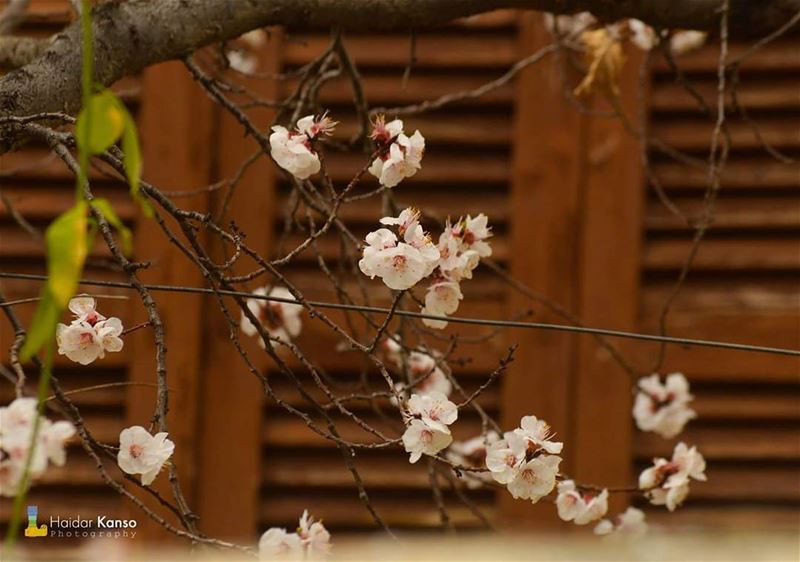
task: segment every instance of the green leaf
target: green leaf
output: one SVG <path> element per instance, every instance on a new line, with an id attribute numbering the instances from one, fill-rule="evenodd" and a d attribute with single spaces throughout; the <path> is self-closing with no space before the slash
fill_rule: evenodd
<path id="1" fill-rule="evenodd" d="M 48 288 L 57 306 L 62 310 L 66 308 L 70 300 L 75 294 L 86 257 L 88 253 L 88 220 L 87 215 L 88 207 L 86 201 L 80 201 L 73 207 L 58 217 L 48 228 L 45 235 L 47 248 L 48 262 Z"/>
<path id="2" fill-rule="evenodd" d="M 138 202 L 141 207 L 142 211 L 148 218 L 152 218 L 153 214 L 153 210 L 149 202 L 141 195 L 140 188 L 140 179 L 142 167 L 142 161 L 137 129 L 135 122 L 131 115 L 125 110 L 125 125 L 122 140 L 122 149 L 124 153 L 124 165 L 130 189 L 131 197 Z"/>
<path id="3" fill-rule="evenodd" d="M 130 256 L 132 252 L 132 233 L 125 225 L 117 215 L 109 201 L 102 198 L 96 198 L 91 201 L 90 205 L 101 213 L 111 226 L 115 228 L 119 235 L 121 248 L 123 252 L 126 256 Z"/>
<path id="4" fill-rule="evenodd" d="M 111 90 L 105 90 L 100 93 L 92 96 L 86 107 L 80 112 L 76 127 L 76 135 L 80 148 L 86 150 L 91 154 L 103 153 L 120 138 L 126 127 L 126 118 L 127 112 L 124 106 Z"/>
<path id="5" fill-rule="evenodd" d="M 63 309 L 56 304 L 47 286 L 42 289 L 40 296 L 40 300 L 35 313 L 31 324 L 26 336 L 25 342 L 20 353 L 20 360 L 27 361 L 34 355 L 49 341 L 53 338 L 57 324 Z"/>

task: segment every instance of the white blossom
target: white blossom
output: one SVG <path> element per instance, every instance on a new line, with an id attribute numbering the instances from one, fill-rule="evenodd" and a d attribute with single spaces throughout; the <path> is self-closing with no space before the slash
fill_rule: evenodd
<path id="1" fill-rule="evenodd" d="M 226 56 L 229 66 L 234 70 L 243 74 L 253 74 L 258 69 L 258 59 L 253 54 L 243 50 L 235 49 L 227 52 Z"/>
<path id="2" fill-rule="evenodd" d="M 455 441 L 449 446 L 446 457 L 449 461 L 457 465 L 479 469 L 486 469 L 488 447 L 500 439 L 498 433 L 490 429 L 485 436 L 481 435 L 465 441 Z M 481 471 L 466 471 L 462 472 L 462 478 L 469 489 L 479 489 L 493 480 L 491 472 Z"/>
<path id="3" fill-rule="evenodd" d="M 519 427 L 513 432 L 527 441 L 526 448 L 529 450 L 543 449 L 546 453 L 553 454 L 558 454 L 562 451 L 563 443 L 551 441 L 552 434 L 550 426 L 543 420 L 538 419 L 536 416 L 531 415 L 522 417 Z"/>
<path id="4" fill-rule="evenodd" d="M 692 30 L 679 30 L 674 32 L 670 38 L 670 49 L 673 55 L 679 56 L 696 50 L 705 44 L 708 35 L 707 32 Z"/>
<path id="5" fill-rule="evenodd" d="M 641 21 L 636 19 L 628 19 L 628 25 L 631 32 L 630 41 L 640 49 L 644 51 L 649 51 L 659 43 L 659 39 L 653 28 Z"/>
<path id="6" fill-rule="evenodd" d="M 449 431 L 447 426 L 455 422 L 458 416 L 458 410 L 456 405 L 447 398 L 443 393 L 436 391 L 431 391 L 424 395 L 420 394 L 413 394 L 408 401 L 408 410 L 410 414 L 421 419 L 427 425 L 441 431 Z"/>
<path id="7" fill-rule="evenodd" d="M 380 184 L 386 187 L 394 187 L 404 179 L 413 176 L 421 167 L 421 162 L 425 148 L 425 139 L 418 130 L 409 137 L 403 131 L 403 122 L 399 120 L 393 120 L 387 125 L 381 116 L 376 120 L 371 136 L 376 143 L 380 154 L 374 159 L 369 169 L 370 173 L 378 179 Z"/>
<path id="8" fill-rule="evenodd" d="M 278 165 L 300 180 L 306 179 L 320 170 L 320 160 L 312 144 L 319 136 L 330 134 L 337 124 L 325 115 L 318 118 L 312 115 L 298 119 L 295 129 L 291 130 L 279 125 L 271 127 L 273 132 L 269 137 L 272 157 Z"/>
<path id="9" fill-rule="evenodd" d="M 331 549 L 330 538 L 330 534 L 320 521 L 316 521 L 305 509 L 300 519 L 297 533 L 300 539 L 306 555 L 306 560 L 319 560 L 323 559 L 329 555 Z"/>
<path id="10" fill-rule="evenodd" d="M 399 217 L 384 217 L 380 219 L 380 223 L 386 225 L 393 225 L 397 226 L 399 235 L 408 243 L 412 243 L 418 235 L 418 231 L 420 215 L 420 210 L 410 207 L 400 212 Z"/>
<path id="11" fill-rule="evenodd" d="M 449 429 L 445 425 L 445 431 L 432 427 L 420 419 L 412 419 L 402 436 L 403 445 L 406 452 L 410 453 L 410 463 L 416 463 L 423 454 L 430 455 L 434 455 L 449 445 L 453 439 Z"/>
<path id="12" fill-rule="evenodd" d="M 653 505 L 665 505 L 669 511 L 673 511 L 685 500 L 689 492 L 689 484 L 691 479 L 702 481 L 706 480 L 705 470 L 706 464 L 702 455 L 693 447 L 689 448 L 683 442 L 676 444 L 671 461 L 661 458 L 654 459 L 654 465 L 644 470 L 639 477 L 639 487 L 645 494 Z"/>
<path id="13" fill-rule="evenodd" d="M 267 40 L 267 34 L 263 29 L 257 28 L 241 35 L 239 39 L 252 48 L 257 49 L 265 45 Z"/>
<path id="14" fill-rule="evenodd" d="M 251 298 L 246 301 L 248 309 L 259 321 L 270 337 L 288 341 L 299 336 L 302 327 L 301 314 L 304 308 L 299 304 L 261 299 Z M 265 286 L 252 291 L 254 295 L 296 300 L 290 291 L 284 287 L 277 286 L 268 290 Z M 259 336 L 258 329 L 242 311 L 240 326 L 243 332 L 248 336 Z M 260 346 L 265 347 L 264 341 L 259 337 L 258 342 Z"/>
<path id="15" fill-rule="evenodd" d="M 41 423 L 39 440 L 44 452 L 50 462 L 57 466 L 64 466 L 66 459 L 66 453 L 65 448 L 66 442 L 76 434 L 76 430 L 72 423 L 65 421 L 52 422 L 43 418 Z"/>
<path id="16" fill-rule="evenodd" d="M 0 496 L 15 496 L 24 473 L 32 442 L 37 418 L 39 419 L 39 427 L 30 464 L 30 477 L 35 479 L 41 476 L 46 470 L 49 462 L 62 467 L 66 460 L 65 446 L 67 441 L 75 435 L 75 428 L 71 423 L 64 421 L 53 422 L 45 417 L 38 414 L 37 399 L 22 397 L 16 399 L 5 407 L 0 407 Z"/>
<path id="17" fill-rule="evenodd" d="M 558 494 L 556 502 L 559 517 L 565 521 L 572 521 L 578 525 L 584 525 L 601 518 L 605 515 L 608 509 L 608 490 L 604 489 L 599 492 L 592 490 L 581 490 L 577 488 L 573 480 L 564 480 L 558 484 Z"/>
<path id="18" fill-rule="evenodd" d="M 100 314 L 96 309 L 96 302 L 94 298 L 86 295 L 81 295 L 71 298 L 68 305 L 69 310 L 76 316 L 75 320 L 79 322 L 86 323 L 93 326 L 98 322 L 106 319 L 106 317 Z"/>
<path id="19" fill-rule="evenodd" d="M 617 516 L 615 522 L 605 519 L 599 522 L 594 529 L 595 534 L 602 535 L 607 535 L 612 534 L 620 536 L 637 537 L 643 535 L 647 530 L 647 526 L 644 513 L 640 510 L 630 506 L 625 512 Z"/>
<path id="20" fill-rule="evenodd" d="M 666 377 L 666 381 L 662 384 L 658 375 L 654 374 L 640 379 L 638 383 L 638 389 L 633 408 L 633 414 L 638 428 L 644 431 L 653 431 L 666 438 L 672 438 L 681 432 L 688 421 L 695 418 L 697 414 L 687 405 L 693 400 L 693 396 L 689 393 L 689 384 L 682 373 L 672 373 Z"/>
<path id="21" fill-rule="evenodd" d="M 425 305 L 421 311 L 424 314 L 428 314 L 440 316 L 446 316 L 454 313 L 458 308 L 463 296 L 458 282 L 443 280 L 435 282 L 428 287 L 425 298 Z M 446 327 L 448 321 L 423 318 L 422 322 L 431 328 L 442 329 Z"/>
<path id="22" fill-rule="evenodd" d="M 535 503 L 552 491 L 555 485 L 559 465 L 562 460 L 559 456 L 544 454 L 522 462 L 516 469 L 514 477 L 507 485 L 509 491 L 515 499 L 528 499 Z"/>
<path id="23" fill-rule="evenodd" d="M 285 529 L 277 528 L 270 528 L 261 536 L 258 545 L 259 555 L 259 559 L 263 561 L 280 560 L 303 560 L 303 548 L 300 537 L 297 533 L 288 533 Z"/>
<path id="24" fill-rule="evenodd" d="M 454 235 L 460 238 L 464 250 L 469 249 L 477 252 L 480 257 L 488 257 L 492 255 L 492 248 L 486 240 L 492 236 L 491 227 L 488 226 L 488 218 L 485 214 L 481 213 L 473 218 L 469 215 L 458 223 L 455 228 Z"/>
<path id="25" fill-rule="evenodd" d="M 426 395 L 433 392 L 438 392 L 448 397 L 452 391 L 452 384 L 449 379 L 442 370 L 437 365 L 437 361 L 431 354 L 413 351 L 408 356 L 406 363 L 407 370 L 411 380 L 408 386 L 414 393 L 421 395 Z M 400 391 L 406 390 L 406 383 L 396 383 L 395 387 Z M 398 356 L 397 367 L 401 369 L 403 364 L 402 358 Z"/>
<path id="26" fill-rule="evenodd" d="M 494 480 L 502 484 L 507 484 L 515 478 L 518 467 L 525 454 L 525 447 L 524 440 L 519 436 L 511 432 L 506 432 L 503 439 L 498 440 L 491 444 L 487 450 L 486 466 L 489 469 Z"/>
<path id="27" fill-rule="evenodd" d="M 96 311 L 94 298 L 85 296 L 79 296 L 70 300 L 69 308 L 77 317 L 68 325 L 58 323 L 56 330 L 56 338 L 59 354 L 66 355 L 70 360 L 86 365 L 105 357 L 105 352 L 118 352 L 122 350 L 124 343 L 120 337 L 123 331 L 123 326 L 120 319 L 113 317 L 107 318 Z"/>
<path id="28" fill-rule="evenodd" d="M 432 273 L 438 264 L 440 256 L 439 251 L 418 223 L 418 212 L 413 209 L 406 209 L 398 218 L 386 217 L 380 220 L 385 224 L 397 224 L 405 242 L 398 242 L 398 238 L 391 230 L 384 228 L 369 233 L 366 237 L 362 257 L 358 264 L 361 271 L 371 278 L 380 277 L 389 288 L 396 290 L 407 290 Z"/>
<path id="29" fill-rule="evenodd" d="M 123 430 L 120 434 L 120 446 L 117 458 L 118 465 L 125 472 L 129 474 L 140 474 L 142 484 L 147 485 L 152 483 L 164 464 L 172 456 L 174 449 L 174 443 L 167 438 L 167 433 L 161 432 L 153 436 L 144 428 L 140 426 L 133 426 Z"/>
<path id="30" fill-rule="evenodd" d="M 556 15 L 549 13 L 544 13 L 544 22 L 547 29 L 553 34 L 568 38 L 577 38 L 582 32 L 587 30 L 596 23 L 596 18 L 589 12 L 581 12 L 573 15 Z"/>

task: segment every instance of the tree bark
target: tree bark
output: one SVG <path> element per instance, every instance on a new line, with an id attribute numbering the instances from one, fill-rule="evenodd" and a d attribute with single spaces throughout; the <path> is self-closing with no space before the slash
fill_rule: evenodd
<path id="1" fill-rule="evenodd" d="M 93 12 L 96 62 L 95 81 L 105 86 L 156 63 L 185 56 L 206 45 L 234 38 L 252 29 L 272 25 L 281 25 L 291 28 L 337 28 L 361 31 L 414 30 L 439 25 L 458 18 L 503 8 L 529 9 L 566 13 L 588 10 L 603 20 L 611 21 L 632 16 L 658 27 L 675 28 L 713 29 L 718 25 L 720 0 L 130 0 L 100 4 Z M 52 111 L 77 112 L 80 104 L 81 49 L 79 24 L 75 23 L 54 38 L 50 47 L 35 61 L 0 78 L 0 154 L 13 148 L 13 130 L 2 126 L 2 117 L 23 116 Z M 732 33 L 764 33 L 778 26 L 800 10 L 800 0 L 732 0 L 730 19 Z"/>

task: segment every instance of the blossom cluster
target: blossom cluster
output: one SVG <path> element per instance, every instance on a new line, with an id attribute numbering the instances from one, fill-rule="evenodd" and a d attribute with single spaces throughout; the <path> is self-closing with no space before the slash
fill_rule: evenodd
<path id="1" fill-rule="evenodd" d="M 383 217 L 380 224 L 397 227 L 397 234 L 385 227 L 367 234 L 359 269 L 371 278 L 378 277 L 391 289 L 402 290 L 411 288 L 424 279 L 430 277 L 430 283 L 427 288 L 422 313 L 443 318 L 423 318 L 423 323 L 432 328 L 443 329 L 448 324 L 444 318 L 457 310 L 463 297 L 459 283 L 464 279 L 471 279 L 475 269 L 483 258 L 491 256 L 492 249 L 487 239 L 492 236 L 486 215 L 480 214 L 473 218 L 469 215 L 452 224 L 448 221 L 438 241 L 438 245 L 434 245 L 430 236 L 419 223 L 420 213 L 417 209 L 407 208 L 396 217 Z"/>
<path id="2" fill-rule="evenodd" d="M 75 319 L 68 325 L 58 323 L 56 331 L 56 338 L 59 354 L 65 355 L 71 360 L 84 365 L 90 364 L 99 358 L 104 358 L 106 352 L 118 352 L 122 350 L 124 344 L 120 337 L 123 331 L 123 325 L 117 317 L 106 318 L 97 311 L 95 299 L 87 296 L 79 296 L 71 299 L 68 306 L 70 311 L 75 315 Z"/>
<path id="3" fill-rule="evenodd" d="M 296 533 L 289 533 L 285 529 L 275 527 L 268 529 L 261 537 L 258 544 L 259 556 L 260 560 L 321 560 L 328 556 L 331 549 L 330 534 L 320 521 L 313 520 L 306 509 L 300 519 Z"/>
<path id="4" fill-rule="evenodd" d="M 259 298 L 251 298 L 246 301 L 247 308 L 260 322 L 271 338 L 280 339 L 287 342 L 300 335 L 302 327 L 301 315 L 303 307 L 299 304 L 276 301 Z M 260 287 L 251 294 L 262 297 L 270 297 L 291 300 L 296 300 L 289 290 L 284 287 L 277 286 L 272 288 L 266 287 Z M 248 336 L 259 336 L 259 330 L 250 320 L 244 312 L 242 312 L 240 326 L 243 333 Z M 258 342 L 261 347 L 265 347 L 264 341 L 259 337 Z"/>
<path id="5" fill-rule="evenodd" d="M 167 438 L 167 433 L 161 432 L 153 436 L 144 428 L 140 426 L 132 426 L 121 431 L 119 439 L 120 443 L 117 459 L 119 467 L 128 474 L 139 474 L 143 485 L 148 485 L 152 483 L 164 465 L 172 455 L 174 451 L 174 443 Z"/>
<path id="6" fill-rule="evenodd" d="M 406 414 L 410 420 L 401 438 L 406 452 L 410 454 L 410 463 L 416 463 L 423 454 L 433 456 L 450 445 L 453 439 L 449 426 L 456 421 L 458 414 L 457 406 L 442 393 L 438 391 L 431 391 L 424 395 L 414 393 L 408 401 Z"/>
<path id="7" fill-rule="evenodd" d="M 536 503 L 554 489 L 561 459 L 560 455 L 564 443 L 551 441 L 552 434 L 549 426 L 544 420 L 540 420 L 533 416 L 524 416 L 521 421 L 520 426 L 512 431 L 506 432 L 503 437 L 491 445 L 487 452 L 486 465 L 495 481 L 505 485 L 515 499 L 525 499 Z"/>
<path id="8" fill-rule="evenodd" d="M 32 454 L 30 468 L 30 478 L 37 479 L 46 471 L 49 462 L 57 466 L 64 466 L 66 459 L 65 444 L 75 433 L 74 425 L 66 421 L 53 422 L 38 413 L 37 400 L 33 398 L 22 397 L 16 399 L 7 406 L 0 408 L 0 496 L 15 496 L 24 474 L 28 455 Z M 31 445 L 37 418 L 39 426 L 32 452 Z"/>

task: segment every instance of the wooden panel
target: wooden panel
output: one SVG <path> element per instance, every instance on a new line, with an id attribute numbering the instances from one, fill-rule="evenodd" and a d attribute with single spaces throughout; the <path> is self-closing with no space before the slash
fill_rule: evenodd
<path id="1" fill-rule="evenodd" d="M 580 228 L 576 282 L 579 294 L 579 316 L 585 324 L 621 330 L 635 330 L 637 317 L 637 295 L 639 284 L 643 195 L 640 187 L 643 181 L 640 160 L 630 157 L 638 151 L 638 143 L 617 120 L 589 120 L 588 143 L 582 157 L 587 161 L 586 184 L 581 193 Z M 578 344 L 576 374 L 572 390 L 570 439 L 565 446 L 568 455 L 573 457 L 574 476 L 581 482 L 598 482 L 610 487 L 626 486 L 631 480 L 630 460 L 632 432 L 630 418 L 632 381 L 628 372 L 618 364 L 607 350 L 600 347 L 595 338 L 581 337 Z M 631 50 L 619 83 L 622 93 L 619 103 L 626 114 L 635 114 L 638 105 L 640 53 Z M 611 511 L 625 510 L 627 497 L 616 495 L 611 497 Z M 614 147 L 602 158 L 591 158 L 590 155 L 607 146 Z M 592 107 L 598 110 L 610 109 L 601 100 L 595 99 Z M 627 342 L 616 340 L 611 343 L 625 351 Z"/>
<path id="2" fill-rule="evenodd" d="M 261 452 L 263 388 L 260 381 L 250 373 L 231 341 L 228 325 L 215 298 L 207 297 L 205 301 L 204 361 L 202 371 L 203 384 L 201 394 L 204 412 L 199 430 L 205 437 L 201 445 L 199 460 L 201 468 L 198 510 L 202 518 L 202 529 L 211 535 L 250 542 L 258 531 Z M 275 167 L 266 155 L 254 163 L 243 176 L 230 202 L 229 218 L 235 217 L 237 226 L 248 234 L 247 242 L 253 248 L 267 256 L 272 238 L 271 224 L 276 212 Z M 252 137 L 244 137 L 240 123 L 221 108 L 215 108 L 219 129 L 217 135 L 218 179 L 234 176 L 246 155 L 254 153 L 259 147 Z M 267 46 L 257 54 L 262 72 L 276 72 L 280 69 L 279 52 L 281 33 L 272 33 Z M 274 97 L 276 87 L 273 82 L 243 79 L 241 83 L 266 98 Z M 272 111 L 262 110 L 248 112 L 256 123 L 270 123 L 274 116 Z M 248 341 L 240 334 L 248 351 L 263 366 L 263 356 L 252 339 Z M 229 257 L 217 243 L 212 248 L 214 258 L 220 262 Z M 213 203 L 214 212 L 220 212 L 226 193 L 218 193 Z M 238 265 L 232 269 L 231 274 L 244 274 L 243 268 Z M 228 299 L 237 320 L 239 316 L 235 303 Z M 222 486 L 219 482 L 236 482 L 236 486 Z"/>
<path id="3" fill-rule="evenodd" d="M 575 277 L 575 256 L 560 248 L 574 248 L 578 240 L 576 211 L 581 178 L 580 159 L 584 120 L 563 97 L 562 72 L 558 60 L 548 59 L 522 72 L 517 83 L 511 204 L 511 223 L 510 242 L 513 259 L 510 270 L 513 277 L 570 310 L 575 310 L 576 296 L 569 280 Z M 558 333 L 534 330 L 510 335 L 508 342 L 519 344 L 515 361 L 506 372 L 502 426 L 509 429 L 518 426 L 521 416 L 533 414 L 546 420 L 558 435 L 568 435 L 568 395 L 576 341 L 574 337 Z M 519 527 L 546 520 L 543 515 L 552 508 L 515 500 L 508 493 L 500 493 L 500 504 L 504 525 Z M 518 54 L 529 53 L 550 42 L 551 36 L 544 27 L 538 14 L 523 14 L 522 18 Z M 522 309 L 532 306 L 527 297 L 512 292 L 511 309 Z M 537 307 L 537 320 L 545 322 L 562 320 L 541 307 Z M 566 460 L 561 470 L 571 471 L 570 461 Z M 531 134 L 532 123 L 536 128 L 535 134 Z"/>
<path id="4" fill-rule="evenodd" d="M 144 73 L 144 94 L 140 128 L 143 144 L 144 178 L 163 189 L 192 189 L 210 183 L 209 170 L 211 139 L 210 101 L 193 81 L 179 61 L 149 67 Z M 195 457 L 197 451 L 198 375 L 201 359 L 197 352 L 201 344 L 201 297 L 197 295 L 153 294 L 154 299 L 166 331 L 166 363 L 169 394 L 169 436 L 176 444 L 174 459 L 186 499 L 192 504 L 197 467 Z M 137 259 L 152 261 L 156 266 L 141 273 L 143 282 L 196 286 L 202 283 L 201 273 L 175 248 L 169 244 L 154 221 L 142 221 L 136 230 L 134 251 Z M 135 331 L 130 345 L 138 360 L 131 364 L 131 381 L 153 383 L 156 376 L 155 348 L 152 329 Z M 127 403 L 127 425 L 148 425 L 156 405 L 152 390 L 131 386 Z M 176 540 L 173 536 L 147 518 L 139 524 L 142 537 L 151 540 Z M 132 298 L 131 315 L 137 323 L 147 321 L 147 313 L 139 301 Z M 156 488 L 168 497 L 172 496 L 167 479 L 162 476 L 155 484 Z M 195 199 L 196 210 L 204 210 L 207 202 Z M 173 230 L 180 232 L 175 224 L 171 223 Z M 164 514 L 170 519 L 175 519 L 171 514 Z"/>

